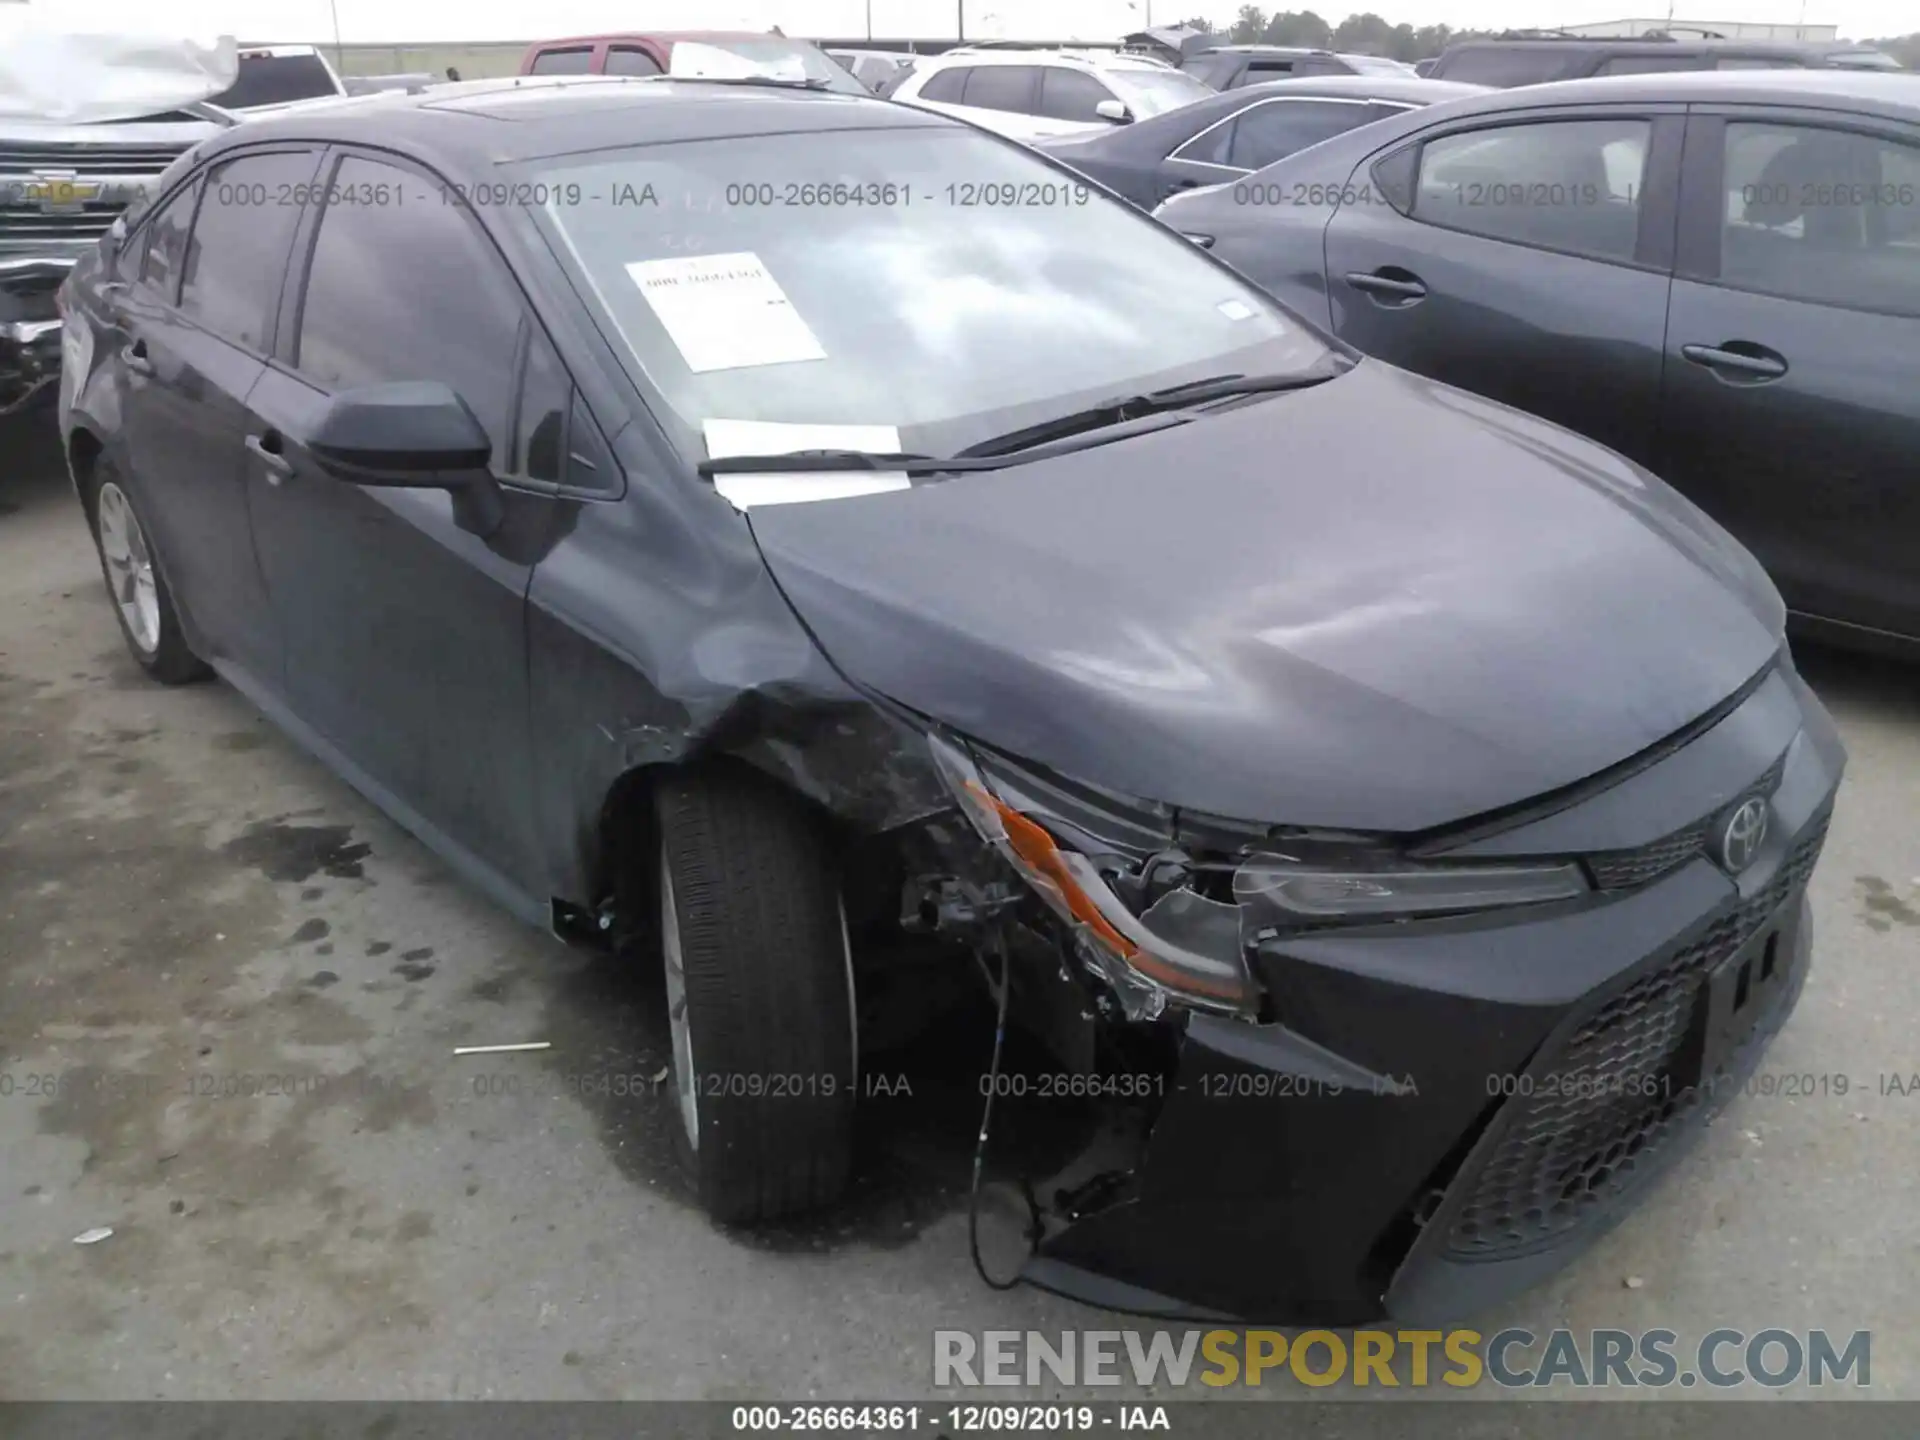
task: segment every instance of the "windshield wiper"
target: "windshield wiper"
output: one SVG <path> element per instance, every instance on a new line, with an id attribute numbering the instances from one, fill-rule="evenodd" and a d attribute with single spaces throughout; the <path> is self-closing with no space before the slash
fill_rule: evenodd
<path id="1" fill-rule="evenodd" d="M 842 449 L 812 449 L 772 454 L 728 456 L 701 462 L 696 470 L 707 479 L 718 475 L 841 472 L 869 470 L 922 475 L 959 470 L 985 470 L 1005 467 L 1007 462 L 999 457 L 963 460 L 910 453 L 881 453 Z"/>
<path id="2" fill-rule="evenodd" d="M 1137 395 L 1120 397 L 984 441 L 959 452 L 961 457 L 997 456 L 1119 424 L 1234 397 L 1305 389 L 1329 381 L 1352 367 L 1343 363 L 1293 372 L 1250 375 L 1239 373 L 1204 378 Z"/>

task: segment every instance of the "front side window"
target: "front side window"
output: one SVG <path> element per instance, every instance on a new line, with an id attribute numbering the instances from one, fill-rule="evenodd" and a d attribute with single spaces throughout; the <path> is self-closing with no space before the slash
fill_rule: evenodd
<path id="1" fill-rule="evenodd" d="M 522 312 L 518 289 L 474 221 L 457 206 L 416 199 L 437 189 L 411 172 L 350 155 L 342 161 L 328 188 L 334 198 L 320 219 L 301 307 L 295 364 L 312 383 L 328 392 L 393 382 L 441 381 L 459 393 L 495 440 L 495 464 L 508 466 L 511 399 Z M 340 203 L 342 194 L 386 196 L 388 203 Z"/>
<path id="2" fill-rule="evenodd" d="M 662 73 L 661 67 L 647 51 L 633 46 L 612 46 L 608 51 L 604 73 L 613 76 L 654 76 Z"/>
<path id="3" fill-rule="evenodd" d="M 1156 69 L 1116 69 L 1103 73 L 1102 79 L 1127 106 L 1134 119 L 1145 119 L 1209 98 L 1214 93 L 1209 87 L 1180 71 Z"/>
<path id="4" fill-rule="evenodd" d="M 1264 295 L 1143 214 L 1082 187 L 1028 151 L 964 127 L 744 136 L 534 162 L 517 171 L 555 198 L 538 215 L 574 281 L 644 388 L 658 393 L 686 451 L 700 458 L 710 422 L 893 427 L 905 448 L 943 454 L 1103 399 L 1206 376 L 1305 369 L 1326 356 L 1325 342 Z M 642 195 L 650 188 L 660 204 L 564 204 L 569 196 Z M 848 203 L 784 205 L 787 194 L 833 195 Z"/>
<path id="5" fill-rule="evenodd" d="M 264 352 L 277 308 L 291 243 L 318 160 L 311 150 L 249 154 L 213 167 L 204 184 L 204 196 L 185 256 L 179 308 L 215 335 L 256 351 Z"/>
<path id="6" fill-rule="evenodd" d="M 1037 101 L 1036 94 L 1039 77 L 1039 66 L 978 66 L 971 69 L 967 78 L 964 103 L 969 106 L 1013 113 L 1033 113 Z"/>
<path id="7" fill-rule="evenodd" d="M 171 303 L 178 293 L 179 279 L 195 208 L 202 182 L 198 177 L 176 193 L 145 227 L 147 239 L 140 274 L 140 282 Z"/>
<path id="8" fill-rule="evenodd" d="M 1727 283 L 1785 297 L 1888 313 L 1920 315 L 1920 147 L 1873 135 L 1808 126 L 1732 121 L 1725 126 L 1720 277 Z"/>
<path id="9" fill-rule="evenodd" d="M 240 52 L 235 84 L 212 98 L 211 103 L 226 109 L 238 110 L 339 95 L 340 88 L 329 68 L 316 51 L 282 54 L 263 52 Z"/>
<path id="10" fill-rule="evenodd" d="M 1037 113 L 1045 117 L 1069 121 L 1097 122 L 1101 119 L 1097 107 L 1101 102 L 1115 98 L 1105 85 L 1086 73 L 1061 66 L 1046 66 L 1042 71 L 1041 88 Z"/>
<path id="11" fill-rule="evenodd" d="M 591 70 L 592 47 L 574 48 L 543 51 L 536 56 L 529 72 L 538 75 L 587 74 Z"/>
<path id="12" fill-rule="evenodd" d="M 1430 142 L 1421 151 L 1413 208 L 1415 219 L 1496 239 L 1611 260 L 1630 261 L 1636 249 L 1644 171 L 1652 127 L 1644 118 L 1529 123 L 1453 134 Z"/>

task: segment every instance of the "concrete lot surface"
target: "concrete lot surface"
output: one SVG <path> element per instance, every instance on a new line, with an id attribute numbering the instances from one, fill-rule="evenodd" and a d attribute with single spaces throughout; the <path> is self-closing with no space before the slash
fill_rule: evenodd
<path id="1" fill-rule="evenodd" d="M 0 437 L 0 1398 L 908 1398 L 930 1392 L 932 1330 L 1111 1328 L 1128 1322 L 1032 1291 L 990 1292 L 968 1263 L 964 1196 L 977 1093 L 922 1070 L 913 1100 L 874 1101 L 856 1196 L 843 1212 L 770 1238 L 723 1235 L 694 1209 L 675 1175 L 664 1096 L 579 1093 L 578 1075 L 652 1077 L 668 1062 L 648 977 L 574 955 L 498 912 L 219 684 L 168 690 L 147 683 L 124 652 L 83 523 L 42 425 Z M 1812 652 L 1802 665 L 1838 716 L 1853 756 L 1831 841 L 1814 882 L 1817 960 L 1802 1004 L 1765 1063 L 1764 1074 L 1845 1078 L 1849 1094 L 1742 1096 L 1646 1207 L 1549 1287 L 1480 1326 L 1668 1328 L 1693 1341 L 1716 1327 L 1873 1331 L 1872 1395 L 1919 1397 L 1920 1093 L 1920 671 Z M 455 1045 L 549 1040 L 543 1053 L 455 1058 Z M 970 1024 L 954 1053 L 975 1058 L 989 1036 Z M 1275 1399 L 1307 1393 L 1281 1373 L 1264 1388 Z"/>

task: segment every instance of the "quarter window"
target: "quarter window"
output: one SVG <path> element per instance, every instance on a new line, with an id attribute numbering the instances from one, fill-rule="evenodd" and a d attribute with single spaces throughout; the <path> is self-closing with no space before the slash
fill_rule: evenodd
<path id="1" fill-rule="evenodd" d="M 1815 127 L 1732 121 L 1725 126 L 1720 278 L 1729 284 L 1790 298 L 1881 312 L 1920 315 L 1920 147 L 1866 134 Z"/>
<path id="2" fill-rule="evenodd" d="M 964 90 L 967 77 L 975 67 L 956 67 L 937 71 L 929 75 L 918 91 L 918 97 L 932 102 L 955 104 L 964 103 Z"/>
<path id="3" fill-rule="evenodd" d="M 215 167 L 204 183 L 204 197 L 185 255 L 179 307 L 212 333 L 258 352 L 265 350 L 278 306 L 292 239 L 315 171 L 316 157 L 310 150 L 246 155 Z"/>
<path id="4" fill-rule="evenodd" d="M 495 465 L 508 467 L 514 370 L 523 309 L 515 284 L 472 218 L 456 205 L 403 203 L 329 205 L 320 221 L 302 303 L 295 364 L 315 385 L 330 391 L 393 382 L 439 380 L 458 392 L 495 440 Z M 352 156 L 343 159 L 329 189 L 336 193 L 417 195 L 437 188 L 396 167 Z"/>
<path id="5" fill-rule="evenodd" d="M 1414 199 L 1413 218 L 1490 238 L 1612 260 L 1629 261 L 1635 252 L 1650 124 L 1642 119 L 1534 123 L 1466 132 L 1437 139 L 1423 147 Z"/>

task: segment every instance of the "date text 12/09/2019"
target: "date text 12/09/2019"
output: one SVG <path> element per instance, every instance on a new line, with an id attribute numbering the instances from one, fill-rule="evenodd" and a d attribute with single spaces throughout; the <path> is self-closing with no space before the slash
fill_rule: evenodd
<path id="1" fill-rule="evenodd" d="M 1133 1404 L 1083 1405 L 1043 1404 L 960 1404 L 943 1407 L 917 1404 L 850 1404 L 744 1405 L 733 1408 L 730 1428 L 739 1433 L 784 1434 L 795 1433 L 844 1435 L 936 1433 L 1057 1435 L 1063 1433 L 1114 1431 L 1173 1431 L 1172 1422 L 1165 1406 Z"/>

